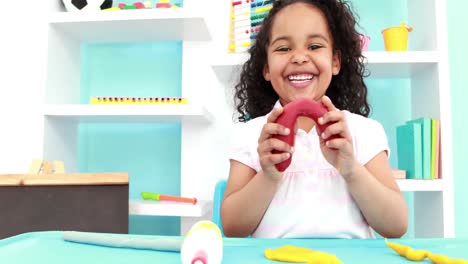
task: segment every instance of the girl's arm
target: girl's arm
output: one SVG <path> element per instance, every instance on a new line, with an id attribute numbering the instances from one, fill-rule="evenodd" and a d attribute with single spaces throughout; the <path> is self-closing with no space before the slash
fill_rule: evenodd
<path id="1" fill-rule="evenodd" d="M 251 168 L 235 160 L 230 160 L 230 173 L 221 208 L 221 215 L 223 231 L 226 236 L 235 237 L 246 237 L 254 232 L 264 215 L 276 191 L 279 180 L 267 176 L 261 171 L 258 173 Z"/>
<path id="2" fill-rule="evenodd" d="M 259 224 L 269 205 L 276 191 L 279 182 L 284 174 L 275 168 L 275 164 L 279 163 L 289 158 L 292 151 L 293 151 L 290 145 L 271 136 L 276 135 L 286 135 L 290 133 L 290 130 L 274 122 L 282 112 L 283 108 L 275 108 L 267 119 L 267 123 L 264 125 L 259 137 L 257 150 L 261 169 L 258 173 L 253 169 L 242 163 L 234 160 L 230 160 L 230 171 L 227 185 L 221 207 L 221 216 L 224 234 L 230 236 L 244 237 L 253 233 Z M 279 153 L 273 153 L 276 149 Z"/>
<path id="3" fill-rule="evenodd" d="M 341 173 L 346 181 L 349 191 L 358 205 L 370 226 L 383 237 L 392 238 L 402 237 L 406 232 L 408 227 L 408 211 L 406 203 L 392 174 L 390 166 L 387 157 L 386 152 L 383 151 L 378 154 L 364 166 L 360 164 L 356 161 L 353 165 L 347 168 L 342 168 Z"/>
<path id="4" fill-rule="evenodd" d="M 330 111 L 317 121 L 322 124 L 330 122 L 336 122 L 326 128 L 321 135 L 320 140 L 321 150 L 327 161 L 337 169 L 347 183 L 348 189 L 353 197 L 370 226 L 381 235 L 385 237 L 400 237 L 406 233 L 408 224 L 408 216 L 406 203 L 393 176 L 385 150 L 379 153 L 365 165 L 360 164 L 355 158 L 353 149 L 352 138 L 349 131 L 344 113 L 336 109 L 329 98 L 324 95 L 322 102 Z M 325 140 L 333 135 L 339 135 L 339 138 Z"/>

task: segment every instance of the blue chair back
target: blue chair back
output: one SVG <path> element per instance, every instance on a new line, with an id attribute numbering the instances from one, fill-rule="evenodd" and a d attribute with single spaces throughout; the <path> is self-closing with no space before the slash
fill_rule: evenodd
<path id="1" fill-rule="evenodd" d="M 227 183 L 227 181 L 223 179 L 218 181 L 215 187 L 213 202 L 212 221 L 220 228 L 223 238 L 224 236 L 221 219 L 220 211 L 221 207 L 221 203 L 223 198 Z"/>

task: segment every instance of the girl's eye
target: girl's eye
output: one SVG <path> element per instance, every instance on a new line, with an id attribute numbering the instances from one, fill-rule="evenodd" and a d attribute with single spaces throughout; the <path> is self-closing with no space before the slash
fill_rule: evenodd
<path id="1" fill-rule="evenodd" d="M 309 46 L 309 49 L 313 50 L 321 48 L 323 46 L 321 46 L 317 44 L 313 44 Z"/>
<path id="2" fill-rule="evenodd" d="M 278 51 L 285 52 L 291 50 L 287 47 L 280 47 L 275 50 Z"/>

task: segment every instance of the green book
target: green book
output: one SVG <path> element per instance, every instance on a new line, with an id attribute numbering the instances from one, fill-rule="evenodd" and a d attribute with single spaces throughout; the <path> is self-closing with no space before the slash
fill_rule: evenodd
<path id="1" fill-rule="evenodd" d="M 440 123 L 438 119 L 432 119 L 431 145 L 431 178 L 434 179 L 438 179 L 439 177 L 439 173 L 440 151 Z"/>
<path id="2" fill-rule="evenodd" d="M 406 171 L 407 179 L 422 179 L 422 155 L 421 124 L 417 123 L 407 123 L 407 124 L 396 127 L 397 142 L 398 168 Z"/>
<path id="3" fill-rule="evenodd" d="M 432 179 L 431 175 L 432 175 L 431 171 L 432 151 L 432 122 L 431 118 L 420 118 L 412 120 L 406 122 L 407 124 L 416 123 L 421 125 L 421 131 L 422 151 L 422 179 Z"/>

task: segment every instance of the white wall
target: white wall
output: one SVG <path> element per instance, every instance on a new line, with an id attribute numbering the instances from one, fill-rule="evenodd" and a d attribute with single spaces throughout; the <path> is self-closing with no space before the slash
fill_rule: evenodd
<path id="1" fill-rule="evenodd" d="M 0 43 L 0 152 L 0 174 L 9 173 L 23 173 L 27 171 L 32 159 L 42 157 L 42 139 L 43 135 L 41 105 L 43 101 L 43 90 L 45 79 L 45 63 L 47 34 L 45 21 L 47 8 L 42 1 L 26 0 L 21 3 L 22 8 L 0 8 L 0 29 L 2 36 Z"/>
<path id="2" fill-rule="evenodd" d="M 220 82 L 212 69 L 211 64 L 218 56 L 226 54 L 228 49 L 229 7 L 226 1 L 212 0 L 205 0 L 202 5 L 199 0 L 184 0 L 185 8 L 201 7 L 206 13 L 207 22 L 212 38 L 211 42 L 183 42 L 182 95 L 202 103 L 207 106 L 214 117 L 214 122 L 208 126 L 202 126 L 184 122 L 182 129 L 182 141 L 181 196 L 196 197 L 200 200 L 211 200 L 213 196 L 215 185 L 218 180 L 228 178 L 229 166 L 227 155 L 232 128 L 232 87 Z M 181 218 L 181 236 L 185 233 L 199 218 Z M 207 214 L 203 219 L 211 219 L 211 214 Z M 209 4 L 209 10 L 205 6 Z"/>

